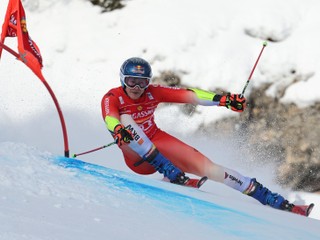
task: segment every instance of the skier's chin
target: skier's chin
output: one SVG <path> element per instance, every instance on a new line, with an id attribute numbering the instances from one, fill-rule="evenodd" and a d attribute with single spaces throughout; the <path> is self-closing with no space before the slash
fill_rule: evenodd
<path id="1" fill-rule="evenodd" d="M 132 98 L 132 99 L 136 100 L 136 99 L 140 98 L 141 94 L 134 94 Z"/>
<path id="2" fill-rule="evenodd" d="M 141 91 L 130 91 L 128 95 L 129 95 L 130 98 L 135 100 L 141 97 L 141 96 L 143 92 Z"/>

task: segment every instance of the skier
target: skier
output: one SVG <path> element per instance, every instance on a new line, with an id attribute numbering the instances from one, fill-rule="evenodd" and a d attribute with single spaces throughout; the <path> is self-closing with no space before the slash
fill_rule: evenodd
<path id="1" fill-rule="evenodd" d="M 159 103 L 163 102 L 196 104 L 208 106 L 222 106 L 237 112 L 243 112 L 246 107 L 246 99 L 238 94 L 230 94 L 222 95 L 194 88 L 187 89 L 174 87 L 170 87 L 150 84 L 152 76 L 152 70 L 148 62 L 141 58 L 133 57 L 125 61 L 120 68 L 120 78 L 121 86 L 112 89 L 105 94 L 101 103 L 103 118 L 109 131 L 122 151 L 127 166 L 138 174 L 152 174 L 158 171 L 175 184 L 199 187 L 207 179 L 222 183 L 254 198 L 265 205 L 269 205 L 273 208 L 295 212 L 302 215 L 307 215 L 304 210 L 290 203 L 279 194 L 272 192 L 261 184 L 254 178 L 247 177 L 229 168 L 216 164 L 194 148 L 188 145 L 158 128 L 154 120 L 154 113 Z M 198 182 L 186 176 L 185 172 L 202 177 Z"/>

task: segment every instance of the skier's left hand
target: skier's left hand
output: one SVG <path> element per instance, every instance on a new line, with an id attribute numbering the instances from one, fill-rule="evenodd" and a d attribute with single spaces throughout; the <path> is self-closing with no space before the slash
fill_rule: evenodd
<path id="1" fill-rule="evenodd" d="M 234 94 L 228 93 L 227 95 L 223 95 L 220 100 L 220 106 L 224 106 L 227 107 L 227 108 L 237 112 L 242 112 L 245 110 L 246 106 L 246 99 L 243 95 L 241 98 L 241 94 Z"/>

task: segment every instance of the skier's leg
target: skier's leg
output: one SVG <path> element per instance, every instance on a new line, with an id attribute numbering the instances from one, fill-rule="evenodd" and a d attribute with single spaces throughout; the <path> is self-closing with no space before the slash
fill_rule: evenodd
<path id="1" fill-rule="evenodd" d="M 247 177 L 233 170 L 214 163 L 197 150 L 174 137 L 162 131 L 158 131 L 152 139 L 154 143 L 161 152 L 177 166 L 183 171 L 200 176 L 206 176 L 210 179 L 224 184 L 232 188 L 248 195 L 256 199 L 265 205 L 267 204 L 275 208 L 282 209 L 282 204 L 285 200 L 282 196 L 276 193 L 272 193 L 269 189 L 263 186 L 253 178 Z"/>
<path id="2" fill-rule="evenodd" d="M 166 158 L 161 153 L 151 141 L 144 133 L 140 127 L 133 120 L 130 115 L 125 114 L 121 116 L 121 122 L 132 132 L 134 140 L 130 141 L 128 145 L 121 146 L 125 159 L 127 165 L 134 171 L 138 173 L 145 174 L 149 174 L 153 173 L 157 171 L 161 173 L 166 177 L 173 183 L 185 185 L 189 179 L 189 178 L 185 176 L 184 172 L 182 171 Z"/>
<path id="3" fill-rule="evenodd" d="M 198 176 L 206 176 L 210 179 L 219 182 L 223 183 L 229 186 L 242 192 L 246 190 L 250 183 L 251 178 L 247 178 L 236 172 L 230 169 L 224 167 L 213 162 L 196 149 L 190 146 L 178 139 L 165 132 L 159 130 L 152 139 L 153 142 L 162 154 L 169 159 L 178 167 L 185 172 L 191 173 Z"/>

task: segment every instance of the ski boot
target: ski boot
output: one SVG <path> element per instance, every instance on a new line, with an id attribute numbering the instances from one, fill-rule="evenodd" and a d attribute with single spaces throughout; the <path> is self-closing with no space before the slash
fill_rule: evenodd
<path id="1" fill-rule="evenodd" d="M 282 196 L 276 193 L 272 193 L 269 189 L 265 187 L 261 184 L 257 182 L 255 178 L 253 178 L 248 188 L 244 193 L 254 198 L 260 202 L 264 205 L 268 205 L 274 208 L 278 209 L 282 209 L 282 205 L 285 200 Z"/>
<path id="2" fill-rule="evenodd" d="M 280 195 L 276 193 L 272 193 L 269 189 L 265 187 L 253 178 L 248 188 L 244 193 L 256 199 L 265 205 L 269 205 L 272 207 L 277 209 L 286 211 L 305 216 L 309 216 L 309 215 L 312 210 L 314 206 L 313 202 L 309 205 L 295 205 L 286 200 Z"/>
<path id="3" fill-rule="evenodd" d="M 207 176 L 200 179 L 191 179 L 185 175 L 185 173 L 180 170 L 180 169 L 173 165 L 173 163 L 166 158 L 155 148 L 151 154 L 146 159 L 146 161 L 150 163 L 158 172 L 164 174 L 164 177 L 168 178 L 170 181 L 172 183 L 185 186 L 197 188 L 201 187 L 203 183 L 207 180 Z"/>

